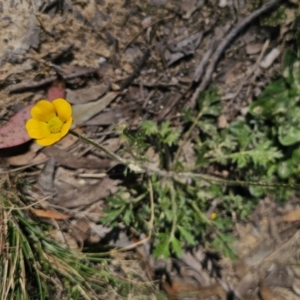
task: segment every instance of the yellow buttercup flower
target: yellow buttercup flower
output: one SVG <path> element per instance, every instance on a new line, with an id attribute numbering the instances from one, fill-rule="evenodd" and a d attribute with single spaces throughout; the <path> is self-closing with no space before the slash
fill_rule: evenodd
<path id="1" fill-rule="evenodd" d="M 210 216 L 210 220 L 212 220 L 212 221 L 216 219 L 217 218 L 217 214 L 216 213 L 212 213 Z"/>
<path id="2" fill-rule="evenodd" d="M 51 102 L 46 100 L 42 100 L 38 102 L 31 110 L 31 116 L 32 118 L 27 121 L 26 125 L 26 129 L 30 137 L 36 139 L 37 143 L 42 146 L 46 146 L 51 145 L 55 143 L 65 136 L 68 132 L 71 126 L 72 122 L 72 109 L 70 104 L 64 99 L 58 98 Z"/>

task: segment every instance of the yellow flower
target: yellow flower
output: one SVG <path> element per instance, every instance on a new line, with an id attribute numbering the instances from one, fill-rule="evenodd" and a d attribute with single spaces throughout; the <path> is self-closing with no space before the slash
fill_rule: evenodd
<path id="1" fill-rule="evenodd" d="M 46 100 L 42 100 L 38 102 L 31 110 L 31 116 L 32 118 L 27 121 L 26 125 L 26 129 L 30 137 L 36 139 L 37 143 L 42 146 L 46 146 L 51 145 L 58 141 L 65 136 L 68 132 L 71 126 L 72 122 L 72 109 L 70 104 L 64 99 L 58 98 L 51 102 Z"/>
<path id="2" fill-rule="evenodd" d="M 216 213 L 212 213 L 210 216 L 210 220 L 212 220 L 212 221 L 216 219 L 217 218 L 217 214 Z"/>

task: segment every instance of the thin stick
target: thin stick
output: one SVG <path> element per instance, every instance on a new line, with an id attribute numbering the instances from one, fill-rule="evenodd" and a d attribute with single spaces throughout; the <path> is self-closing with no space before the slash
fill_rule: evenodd
<path id="1" fill-rule="evenodd" d="M 27 90 L 32 89 L 38 88 L 48 84 L 51 83 L 57 79 L 57 76 L 51 76 L 47 78 L 36 82 L 26 83 L 17 84 L 13 86 L 8 89 L 9 93 L 20 92 Z"/>
<path id="2" fill-rule="evenodd" d="M 164 18 L 156 21 L 152 23 L 147 27 L 143 28 L 139 33 L 138 31 L 138 34 L 132 38 L 133 39 L 129 41 L 124 48 L 123 47 L 122 54 L 123 54 L 130 44 L 142 33 L 147 29 L 163 21 L 174 18 L 176 16 L 171 16 Z"/>
<path id="3" fill-rule="evenodd" d="M 219 45 L 213 55 L 210 63 L 207 69 L 204 77 L 200 85 L 196 90 L 193 95 L 192 99 L 192 103 L 194 103 L 198 96 L 200 92 L 205 90 L 209 84 L 214 70 L 221 56 L 225 50 L 236 36 L 248 25 L 257 18 L 280 3 L 283 0 L 271 0 L 248 16 L 239 22 L 229 33 L 225 38 Z"/>

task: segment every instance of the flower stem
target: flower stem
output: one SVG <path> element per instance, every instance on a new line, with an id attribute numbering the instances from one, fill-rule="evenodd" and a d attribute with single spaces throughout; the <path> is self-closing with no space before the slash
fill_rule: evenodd
<path id="1" fill-rule="evenodd" d="M 72 130 L 69 130 L 69 133 L 90 144 L 94 146 L 99 149 L 105 153 L 111 158 L 125 165 L 132 171 L 138 173 L 156 174 L 163 177 L 182 178 L 189 178 L 200 179 L 218 184 L 228 185 L 245 186 L 261 186 L 267 188 L 287 188 L 300 189 L 300 185 L 296 184 L 284 183 L 267 183 L 248 181 L 232 180 L 224 179 L 213 176 L 202 174 L 186 172 L 178 172 L 180 173 L 173 172 L 169 172 L 157 169 L 152 169 L 144 167 L 133 161 L 124 159 L 109 150 L 103 146 L 98 144 L 92 140 Z"/>
<path id="2" fill-rule="evenodd" d="M 99 149 L 105 153 L 111 158 L 129 167 L 132 171 L 137 172 L 144 172 L 144 170 L 134 162 L 122 158 L 116 154 L 112 152 L 103 146 L 84 136 L 72 130 L 69 130 L 69 133 L 90 144 L 94 146 Z"/>

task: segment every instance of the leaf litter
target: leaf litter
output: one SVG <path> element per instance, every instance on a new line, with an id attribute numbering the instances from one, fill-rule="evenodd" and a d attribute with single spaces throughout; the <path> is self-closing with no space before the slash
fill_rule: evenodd
<path id="1" fill-rule="evenodd" d="M 278 58 L 281 40 L 280 36 L 270 41 L 265 52 L 263 46 L 272 33 L 267 29 L 259 30 L 249 22 L 249 29 L 233 38 L 228 35 L 244 20 L 253 13 L 245 1 L 222 1 L 218 4 L 206 5 L 204 1 L 187 0 L 178 5 L 177 1 L 63 1 L 62 11 L 58 14 L 56 6 L 37 1 L 18 3 L 11 1 L 2 1 L 3 18 L 1 18 L 2 38 L 0 42 L 0 84 L 0 149 L 19 147 L 29 142 L 24 126 L 37 93 L 44 93 L 44 98 L 51 100 L 65 95 L 73 105 L 74 115 L 74 128 L 103 143 L 113 151 L 118 151 L 123 144 L 114 134 L 114 126 L 125 120 L 135 126 L 143 119 L 168 120 L 178 125 L 177 116 L 185 107 L 194 107 L 198 92 L 211 81 L 219 86 L 223 103 L 222 120 L 218 123 L 223 127 L 234 120 L 255 95 L 254 86 L 255 80 L 264 74 L 261 89 L 279 68 Z M 237 224 L 237 229 L 240 240 L 236 246 L 240 253 L 238 262 L 234 264 L 218 257 L 205 249 L 194 249 L 190 252 L 185 252 L 183 258 L 166 262 L 151 258 L 147 241 L 133 252 L 138 263 L 146 266 L 146 280 L 156 280 L 155 272 L 162 268 L 174 284 L 162 280 L 161 287 L 172 300 L 174 295 L 181 300 L 186 293 L 192 293 L 202 297 L 218 297 L 223 300 L 232 290 L 243 297 L 250 290 L 260 289 L 262 299 L 267 300 L 275 295 L 270 288 L 270 279 L 280 272 L 285 274 L 288 263 L 297 261 L 298 252 L 292 247 L 300 241 L 296 231 L 287 224 L 298 221 L 298 211 L 293 212 L 293 207 L 282 208 L 270 204 L 269 199 L 265 199 L 257 209 L 257 217 L 253 216 L 253 223 L 259 224 L 260 233 L 253 224 Z M 116 165 L 94 149 L 84 145 L 72 136 L 68 136 L 57 145 L 43 149 L 37 148 L 32 144 L 19 155 L 7 155 L 0 169 L 9 172 L 12 166 L 28 166 L 24 175 L 32 184 L 32 190 L 27 191 L 35 201 L 47 197 L 42 206 L 31 210 L 35 217 L 52 220 L 57 229 L 52 234 L 66 244 L 76 244 L 79 251 L 89 239 L 91 229 L 99 236 L 98 242 L 112 234 L 109 228 L 98 228 L 92 214 L 102 215 L 107 197 L 118 191 L 122 181 L 106 175 Z M 286 299 L 297 299 L 299 291 L 295 278 L 286 277 L 286 282 L 276 282 L 275 292 L 280 285 L 290 287 L 290 292 Z M 113 246 L 124 243 L 131 244 L 135 242 L 120 226 L 116 241 L 110 240 Z M 194 158 L 192 141 L 185 143 L 184 153 L 186 162 L 192 165 Z M 149 148 L 147 154 L 151 164 L 156 165 L 156 154 Z M 21 103 L 24 108 L 12 115 L 12 106 Z M 73 223 L 67 223 L 65 230 L 59 222 L 66 219 L 73 217 Z M 78 176 L 79 175 L 105 174 L 102 178 Z M 228 36 L 232 40 L 222 48 L 218 48 Z M 279 217 L 273 222 L 266 219 L 266 215 Z M 273 269 L 267 261 L 278 261 Z M 289 251 L 290 259 L 282 255 L 283 251 Z M 125 273 L 128 266 L 119 269 Z M 289 27 L 288 21 L 281 27 Z M 38 165 L 45 160 L 49 160 L 43 165 Z M 25 98 L 25 91 L 30 91 Z M 273 231 L 270 237 L 269 228 Z M 253 69 L 254 64 L 260 66 Z"/>

